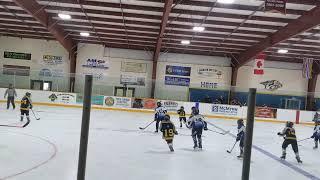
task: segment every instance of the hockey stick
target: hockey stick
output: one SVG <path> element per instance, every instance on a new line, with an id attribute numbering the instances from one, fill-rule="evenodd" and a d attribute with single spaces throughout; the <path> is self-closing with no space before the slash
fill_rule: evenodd
<path id="1" fill-rule="evenodd" d="M 140 130 L 143 130 L 150 126 L 154 121 L 155 123 L 155 120 L 151 122 L 146 126 L 144 127 L 139 127 Z"/>
<path id="2" fill-rule="evenodd" d="M 307 140 L 312 138 L 310 137 L 308 138 L 307 138 L 297 141 L 298 142 L 306 141 Z"/>
<path id="3" fill-rule="evenodd" d="M 222 133 L 223 132 L 219 132 L 214 130 L 208 129 L 209 131 L 214 132 L 219 134 L 224 135 L 228 134 L 230 131 L 226 131 Z"/>
<path id="4" fill-rule="evenodd" d="M 40 118 L 37 118 L 37 117 L 34 112 L 32 108 L 31 110 L 36 120 L 40 120 Z"/>
<path id="5" fill-rule="evenodd" d="M 20 126 L 16 125 L 0 125 L 0 127 L 6 127 L 19 128 L 24 128 L 29 125 L 30 121 L 31 120 L 27 120 L 27 121 L 24 125 Z"/>
<path id="6" fill-rule="evenodd" d="M 236 141 L 231 149 L 232 150 L 227 150 L 228 153 L 231 153 L 232 152 L 234 148 L 237 143 L 237 141 Z"/>

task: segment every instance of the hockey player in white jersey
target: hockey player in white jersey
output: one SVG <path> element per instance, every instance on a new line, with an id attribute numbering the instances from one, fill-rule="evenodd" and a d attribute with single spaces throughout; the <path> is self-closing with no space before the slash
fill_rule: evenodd
<path id="1" fill-rule="evenodd" d="M 204 130 L 208 130 L 207 128 L 207 124 L 204 120 L 204 116 L 200 115 L 199 113 L 199 109 L 195 107 L 193 107 L 192 111 L 192 115 L 187 122 L 187 127 L 191 129 L 192 129 L 192 136 L 194 144 L 193 148 L 195 149 L 198 148 L 202 149 L 202 131 Z"/>
<path id="2" fill-rule="evenodd" d="M 320 141 L 320 121 L 316 121 L 318 122 L 315 122 L 314 132 L 312 136 L 310 137 L 314 139 L 315 144 L 314 149 L 317 149 L 318 147 L 318 141 Z"/>
<path id="3" fill-rule="evenodd" d="M 163 119 L 164 121 L 164 118 L 167 113 L 167 109 L 164 107 L 163 107 L 161 102 L 157 102 L 157 108 L 155 110 L 155 115 L 154 119 L 156 122 L 156 130 L 155 132 L 157 133 L 159 128 L 159 124 Z"/>

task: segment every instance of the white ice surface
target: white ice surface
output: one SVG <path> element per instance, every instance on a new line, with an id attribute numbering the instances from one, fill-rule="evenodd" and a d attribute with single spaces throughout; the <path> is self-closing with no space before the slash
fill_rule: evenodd
<path id="1" fill-rule="evenodd" d="M 103 180 L 107 179 L 120 180 L 192 180 L 196 179 L 237 180 L 241 178 L 242 161 L 236 158 L 239 152 L 238 145 L 230 155 L 225 151 L 233 145 L 235 139 L 228 135 L 222 135 L 211 132 L 204 132 L 203 144 L 204 151 L 192 151 L 193 141 L 189 135 L 190 131 L 185 128 L 177 128 L 180 134 L 174 140 L 175 153 L 170 153 L 166 144 L 162 139 L 160 134 L 154 134 L 154 125 L 142 132 L 138 127 L 148 124 L 153 118 L 152 114 L 122 112 L 116 111 L 92 110 L 91 118 L 87 167 L 87 180 Z M 37 115 L 41 117 L 40 121 L 33 120 L 29 126 L 24 129 L 0 127 L 0 180 L 8 179 L 17 180 L 76 180 L 77 165 L 82 109 L 40 106 L 35 108 Z M 264 154 L 253 149 L 252 153 L 251 174 L 251 180 L 281 180 L 285 179 L 296 180 L 309 179 L 302 174 L 288 167 Z M 256 122 L 254 130 L 254 140 L 253 144 L 278 157 L 281 155 L 282 138 L 277 137 L 277 132 L 282 130 L 283 124 L 266 123 Z M 297 167 L 315 176 L 320 178 L 320 169 L 319 150 L 313 150 L 313 140 L 302 142 L 299 148 L 303 164 L 299 165 L 295 159 L 290 146 L 287 150 L 287 161 Z M 0 109 L 0 124 L 10 124 L 19 122 L 19 111 Z M 228 120 L 207 119 L 211 122 L 232 133 L 236 133 L 236 122 Z M 313 129 L 309 127 L 296 125 L 297 137 L 301 139 L 311 136 Z M 178 127 L 177 116 L 171 117 Z M 216 130 L 213 126 L 209 128 Z"/>

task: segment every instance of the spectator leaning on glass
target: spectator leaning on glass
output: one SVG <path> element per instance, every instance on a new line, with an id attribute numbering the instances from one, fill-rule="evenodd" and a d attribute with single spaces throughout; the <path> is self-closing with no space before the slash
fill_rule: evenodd
<path id="1" fill-rule="evenodd" d="M 4 98 L 8 97 L 7 98 L 7 108 L 8 110 L 10 106 L 10 102 L 12 104 L 13 108 L 14 110 L 15 108 L 15 103 L 14 101 L 16 96 L 17 98 L 17 92 L 16 94 L 15 87 L 14 89 L 12 84 L 9 84 L 9 87 L 6 91 L 4 95 Z"/>

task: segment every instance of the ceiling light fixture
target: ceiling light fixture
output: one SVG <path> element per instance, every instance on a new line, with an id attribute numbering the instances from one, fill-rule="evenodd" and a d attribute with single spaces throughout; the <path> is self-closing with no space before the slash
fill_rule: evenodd
<path id="1" fill-rule="evenodd" d="M 205 27 L 198 26 L 194 26 L 196 27 L 193 27 L 193 31 L 199 32 L 203 32 L 205 29 Z"/>
<path id="2" fill-rule="evenodd" d="M 281 54 L 289 53 L 288 52 L 288 50 L 286 49 L 278 49 L 278 51 L 277 52 Z"/>
<path id="3" fill-rule="evenodd" d="M 66 20 L 70 20 L 71 18 L 72 17 L 68 14 L 64 14 L 60 13 L 58 15 L 61 19 Z"/>
<path id="4" fill-rule="evenodd" d="M 189 45 L 190 43 L 190 41 L 188 40 L 183 40 L 182 39 L 181 44 L 185 45 Z"/>
<path id="5" fill-rule="evenodd" d="M 90 36 L 91 35 L 87 32 L 81 32 L 80 35 L 86 37 Z"/>
<path id="6" fill-rule="evenodd" d="M 230 4 L 234 3 L 235 0 L 217 0 L 218 3 Z"/>

